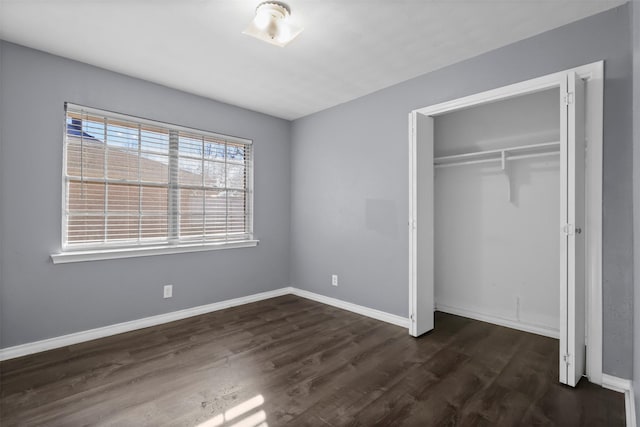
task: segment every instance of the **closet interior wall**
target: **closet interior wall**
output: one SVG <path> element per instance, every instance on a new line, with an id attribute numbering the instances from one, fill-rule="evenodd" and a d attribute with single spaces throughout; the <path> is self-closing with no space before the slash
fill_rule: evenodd
<path id="1" fill-rule="evenodd" d="M 435 118 L 435 299 L 436 309 L 491 321 L 531 327 L 547 335 L 557 337 L 559 332 L 560 216 L 559 145 L 536 149 L 510 152 L 506 149 L 560 141 L 560 112 L 559 89 L 553 89 L 441 115 Z M 446 165 L 438 165 L 438 158 L 494 150 L 499 150 L 484 156 L 449 158 Z M 475 163 L 490 157 L 496 159 L 489 162 Z M 503 170 L 502 152 L 504 148 L 506 161 Z"/>

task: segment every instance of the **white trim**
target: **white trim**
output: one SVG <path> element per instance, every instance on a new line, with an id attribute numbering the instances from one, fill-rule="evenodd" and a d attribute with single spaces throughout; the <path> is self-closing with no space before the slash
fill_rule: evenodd
<path id="1" fill-rule="evenodd" d="M 301 297 L 349 311 L 375 319 L 406 328 L 409 328 L 409 319 L 401 316 L 396 315 L 375 309 L 363 306 L 304 290 L 292 287 L 290 289 L 292 294 Z"/>
<path id="2" fill-rule="evenodd" d="M 588 269 L 587 274 L 587 310 L 586 331 L 588 344 L 586 373 L 591 383 L 602 384 L 602 336 L 603 332 L 602 319 L 602 190 L 603 164 L 603 107 L 604 61 L 592 63 L 480 93 L 414 110 L 410 113 L 409 154 L 410 162 L 416 155 L 416 128 L 417 114 L 436 116 L 476 105 L 507 99 L 560 86 L 561 81 L 566 78 L 567 73 L 574 72 L 581 78 L 587 81 L 587 128 L 588 152 L 586 170 L 586 179 L 588 199 L 586 203 L 587 222 L 586 227 Z M 412 261 L 415 256 L 411 243 L 415 238 L 415 228 L 409 227 L 409 295 L 410 313 L 413 309 L 411 296 L 416 280 L 412 266 Z M 410 163 L 409 171 L 410 178 L 409 225 L 415 220 L 415 195 L 413 190 L 416 185 L 416 174 Z"/>
<path id="3" fill-rule="evenodd" d="M 587 314 L 585 331 L 587 339 L 586 373 L 591 383 L 602 384 L 603 325 L 602 296 L 602 228 L 603 198 L 602 194 L 603 176 L 603 107 L 604 85 L 604 65 L 603 60 L 588 66 L 579 67 L 577 73 L 580 77 L 588 81 L 586 93 L 586 116 L 587 158 L 585 182 L 586 186 L 586 254 L 587 258 L 586 287 Z"/>
<path id="4" fill-rule="evenodd" d="M 633 387 L 625 393 L 626 420 L 626 425 L 629 427 L 637 427 L 637 419 L 635 403 L 635 393 Z"/>
<path id="5" fill-rule="evenodd" d="M 637 423 L 635 409 L 635 401 L 633 384 L 632 380 L 624 379 L 606 374 L 602 373 L 602 387 L 625 394 L 625 403 L 626 425 L 628 427 L 636 427 Z"/>
<path id="6" fill-rule="evenodd" d="M 153 316 L 84 331 L 24 344 L 6 348 L 0 350 L 0 361 L 14 358 L 93 340 L 179 320 L 216 311 L 245 304 L 285 295 L 291 293 L 290 288 L 285 287 L 280 289 L 251 295 L 181 310 Z"/>
<path id="7" fill-rule="evenodd" d="M 500 101 L 557 87 L 559 87 L 561 79 L 569 70 L 556 73 L 545 76 L 524 81 L 484 92 L 479 93 L 414 110 L 416 113 L 431 116 L 436 116 L 456 111 L 477 105 Z"/>
<path id="8" fill-rule="evenodd" d="M 627 427 L 637 427 L 637 419 L 635 403 L 635 394 L 633 386 L 625 393 L 626 422 Z"/>
<path id="9" fill-rule="evenodd" d="M 602 373 L 602 387 L 615 391 L 623 393 L 627 391 L 632 389 L 632 381 L 630 380 L 617 377 L 608 374 Z"/>
<path id="10" fill-rule="evenodd" d="M 54 264 L 58 264 L 102 260 L 138 257 L 184 253 L 252 247 L 258 246 L 260 240 L 246 240 L 244 241 L 189 244 L 183 244 L 168 246 L 139 247 L 81 251 L 64 252 L 50 255 L 51 259 Z"/>
<path id="11" fill-rule="evenodd" d="M 417 336 L 417 325 L 415 321 L 416 315 L 413 314 L 416 310 L 417 303 L 414 301 L 417 290 L 417 233 L 415 229 L 417 218 L 417 136 L 417 113 L 414 111 L 409 114 L 409 165 L 408 169 L 409 175 L 409 214 L 408 223 L 409 237 L 408 242 L 409 294 L 409 304 L 408 311 L 411 319 L 408 329 L 411 336 Z"/>
<path id="12" fill-rule="evenodd" d="M 93 329 L 38 341 L 0 349 L 0 361 L 11 359 L 62 347 L 106 337 L 200 315 L 228 308 L 290 294 L 312 300 L 406 328 L 410 325 L 406 318 L 333 298 L 328 297 L 311 292 L 291 287 L 284 287 L 279 289 L 181 310 L 144 318 Z"/>
<path id="13" fill-rule="evenodd" d="M 437 303 L 435 310 L 468 318 L 494 324 L 522 331 L 557 339 L 559 338 L 559 330 L 542 326 L 525 323 L 512 320 L 493 315 L 478 312 L 462 308 L 454 307 Z"/>
<path id="14" fill-rule="evenodd" d="M 444 114 L 481 104 L 504 100 L 549 89 L 560 86 L 560 81 L 565 77 L 568 72 L 574 72 L 583 79 L 588 80 L 595 79 L 603 77 L 604 61 L 598 61 L 593 63 L 516 83 L 487 91 L 413 110 L 413 113 L 421 114 L 431 116 L 435 116 Z"/>

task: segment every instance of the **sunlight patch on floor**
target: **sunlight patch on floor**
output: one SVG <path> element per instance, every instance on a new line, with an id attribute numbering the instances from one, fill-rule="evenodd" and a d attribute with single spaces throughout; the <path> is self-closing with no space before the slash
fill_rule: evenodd
<path id="1" fill-rule="evenodd" d="M 268 427 L 266 420 L 266 414 L 263 410 L 250 414 L 248 413 L 260 407 L 264 402 L 264 397 L 260 394 L 237 405 L 229 409 L 223 414 L 219 414 L 208 420 L 195 426 L 198 427 L 220 427 L 224 426 L 233 427 Z M 232 424 L 230 422 L 244 415 L 244 418 L 238 420 Z"/>

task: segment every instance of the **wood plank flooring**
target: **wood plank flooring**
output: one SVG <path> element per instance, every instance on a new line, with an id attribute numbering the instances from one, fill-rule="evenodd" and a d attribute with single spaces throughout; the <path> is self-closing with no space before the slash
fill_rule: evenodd
<path id="1" fill-rule="evenodd" d="M 289 295 L 154 327 L 37 354 L 0 363 L 0 424 L 4 426 L 197 426 L 201 427 L 312 426 L 530 426 L 624 426 L 624 396 L 582 381 L 575 390 L 558 384 L 558 341 L 448 314 L 436 313 L 436 330 L 418 339 L 410 337 L 405 329 L 294 296 Z"/>

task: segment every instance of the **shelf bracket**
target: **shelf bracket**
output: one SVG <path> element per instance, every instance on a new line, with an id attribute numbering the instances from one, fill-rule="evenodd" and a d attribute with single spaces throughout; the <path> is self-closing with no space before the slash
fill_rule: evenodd
<path id="1" fill-rule="evenodd" d="M 511 202 L 511 181 L 507 164 L 507 154 L 506 150 L 502 150 L 501 153 L 501 166 L 502 170 L 504 173 L 506 178 L 507 190 L 507 198 L 508 202 Z"/>

